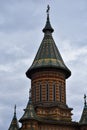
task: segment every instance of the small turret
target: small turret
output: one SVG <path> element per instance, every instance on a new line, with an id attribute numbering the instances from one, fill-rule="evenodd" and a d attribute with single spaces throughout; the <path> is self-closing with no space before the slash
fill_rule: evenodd
<path id="1" fill-rule="evenodd" d="M 19 130 L 19 126 L 18 121 L 16 115 L 16 106 L 15 104 L 14 111 L 14 115 L 12 121 L 8 130 Z"/>
<path id="2" fill-rule="evenodd" d="M 84 94 L 84 107 L 81 118 L 79 123 L 82 125 L 87 125 L 87 104 L 86 97 L 87 99 L 86 94 Z"/>
<path id="3" fill-rule="evenodd" d="M 25 120 L 31 120 L 29 119 L 33 120 L 31 119 L 37 120 L 37 118 L 34 108 L 32 104 L 31 91 L 30 89 L 29 95 L 29 99 L 26 109 L 23 110 L 25 111 L 24 114 L 20 120 L 20 122 L 23 122 Z"/>
<path id="4" fill-rule="evenodd" d="M 22 124 L 21 130 L 23 129 L 24 130 L 38 130 L 37 127 L 38 129 L 37 124 L 38 126 L 37 122 L 38 118 L 35 112 L 32 102 L 31 94 L 31 90 L 30 89 L 29 95 L 29 99 L 26 109 L 23 110 L 25 111 L 24 114 L 20 120 L 19 120 Z"/>

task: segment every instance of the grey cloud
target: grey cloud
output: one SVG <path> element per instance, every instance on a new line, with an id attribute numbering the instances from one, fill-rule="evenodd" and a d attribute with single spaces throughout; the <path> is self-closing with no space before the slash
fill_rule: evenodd
<path id="1" fill-rule="evenodd" d="M 14 1 L 11 2 L 11 1 L 7 3 L 5 3 L 3 4 L 1 9 L 0 18 L 1 23 L 0 24 L 0 29 L 3 33 L 3 31 L 6 32 L 13 32 L 14 29 L 14 31 L 21 30 L 31 30 L 36 28 L 35 24 L 36 26 L 36 24 L 39 25 L 40 25 L 40 19 L 37 19 L 37 13 L 40 14 L 39 9 L 30 2 L 26 1 L 27 2 L 21 1 L 17 2 L 19 1 L 12 2 Z M 29 6 L 32 6 L 32 8 L 29 8 Z M 32 14 L 33 10 L 35 10 L 34 14 L 33 12 Z"/>

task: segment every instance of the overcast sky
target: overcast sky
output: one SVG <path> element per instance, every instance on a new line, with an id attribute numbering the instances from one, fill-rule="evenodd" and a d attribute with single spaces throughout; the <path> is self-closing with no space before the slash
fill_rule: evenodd
<path id="1" fill-rule="evenodd" d="M 50 13 L 50 18 L 51 24 L 55 31 L 54 30 L 53 36 L 57 46 L 61 54 L 64 61 L 73 74 L 67 81 L 67 102 L 68 106 L 74 109 L 72 119 L 75 121 L 79 121 L 84 105 L 84 101 L 83 97 L 86 92 L 87 95 L 87 0 L 0 0 L 0 130 L 7 130 L 10 124 L 13 117 L 14 109 L 14 105 L 17 104 L 17 118 L 20 119 L 23 114 L 23 110 L 26 106 L 28 101 L 28 92 L 31 85 L 30 80 L 26 77 L 25 73 L 32 63 L 43 37 L 42 30 L 45 24 L 46 20 L 46 12 L 47 4 L 49 4 L 51 8 Z"/>

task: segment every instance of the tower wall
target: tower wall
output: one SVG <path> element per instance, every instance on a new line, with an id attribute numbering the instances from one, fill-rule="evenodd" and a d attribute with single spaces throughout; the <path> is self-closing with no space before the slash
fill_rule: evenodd
<path id="1" fill-rule="evenodd" d="M 45 70 L 43 71 L 37 72 L 32 75 L 32 80 L 31 78 L 32 84 L 31 82 L 32 86 L 31 84 L 32 88 L 32 100 L 34 105 L 36 105 L 42 103 L 43 103 L 43 105 L 45 104 L 50 105 L 50 103 L 58 102 L 60 104 L 66 105 L 66 87 L 65 78 L 64 74 L 59 71 L 53 70 Z"/>
<path id="2" fill-rule="evenodd" d="M 57 70 L 50 68 L 52 69 L 46 69 L 46 68 L 42 71 L 43 70 L 36 72 L 35 71 L 32 75 L 31 80 L 32 98 L 32 100 L 34 107 L 35 105 L 36 112 L 39 117 L 41 117 L 49 119 L 54 119 L 58 120 L 71 121 L 71 110 L 66 104 L 66 82 L 64 73 L 61 71 Z"/>
<path id="3" fill-rule="evenodd" d="M 44 124 L 39 124 L 39 130 L 80 130 L 77 126 L 71 125 L 61 125 L 53 124 L 55 125 L 51 124 L 50 125 Z M 83 128 L 83 130 L 84 130 L 84 129 Z"/>

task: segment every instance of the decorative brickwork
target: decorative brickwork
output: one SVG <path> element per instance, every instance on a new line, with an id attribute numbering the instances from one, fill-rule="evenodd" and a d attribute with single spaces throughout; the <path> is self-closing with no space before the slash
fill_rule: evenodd
<path id="1" fill-rule="evenodd" d="M 32 80 L 31 78 L 32 83 L 31 88 L 32 86 L 32 100 L 34 105 L 36 109 L 37 115 L 41 117 L 45 117 L 54 119 L 58 120 L 62 120 L 71 121 L 71 114 L 72 116 L 71 111 L 73 109 L 69 109 L 66 104 L 66 87 L 65 78 L 64 74 L 59 71 L 51 70 L 47 71 L 45 70 L 43 71 L 34 73 L 32 76 Z M 55 97 L 55 101 L 54 99 Z"/>
<path id="2" fill-rule="evenodd" d="M 32 98 L 33 104 L 37 104 L 41 102 L 41 103 L 45 103 L 50 104 L 48 103 L 58 102 L 63 104 L 66 105 L 66 85 L 65 81 L 64 74 L 60 73 L 61 72 L 51 71 L 44 71 L 42 72 L 38 72 L 33 74 L 32 77 Z M 54 84 L 55 86 L 55 93 L 54 90 Z M 55 95 L 55 99 L 54 101 L 54 97 Z"/>

